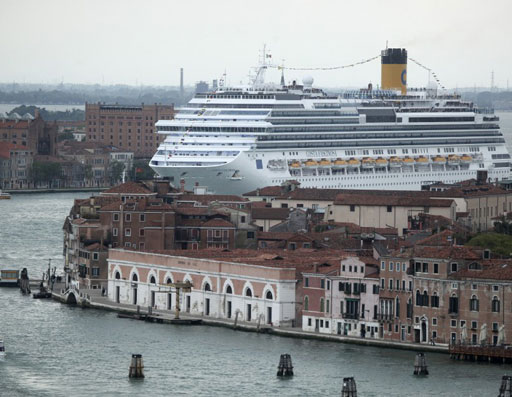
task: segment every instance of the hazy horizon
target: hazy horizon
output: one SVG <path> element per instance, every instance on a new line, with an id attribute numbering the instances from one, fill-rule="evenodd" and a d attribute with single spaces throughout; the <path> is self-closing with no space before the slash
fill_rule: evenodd
<path id="1" fill-rule="evenodd" d="M 114 0 L 110 1 L 4 0 L 0 6 L 0 48 L 4 59 L 0 81 L 10 83 L 56 84 L 60 83 L 144 86 L 179 86 L 179 67 L 185 68 L 185 85 L 193 86 L 197 81 L 219 79 L 226 70 L 228 84 L 246 83 L 249 68 L 256 65 L 264 42 L 272 55 L 272 62 L 290 67 L 328 67 L 351 64 L 378 55 L 385 46 L 407 48 L 409 56 L 432 69 L 445 87 L 489 87 L 493 70 L 495 85 L 505 89 L 512 74 L 512 58 L 509 41 L 512 29 L 507 20 L 512 10 L 512 3 L 503 0 L 490 2 L 484 6 L 478 1 L 433 1 L 426 3 L 405 3 L 394 0 L 384 3 L 376 1 L 359 2 L 305 1 L 261 1 L 255 4 L 227 0 L 187 2 L 152 0 L 144 2 Z M 331 87 L 362 87 L 371 82 L 375 85 L 380 84 L 380 59 L 363 65 L 336 71 L 285 71 L 286 81 L 312 75 L 316 86 Z M 426 86 L 429 74 L 409 59 L 408 86 Z M 277 70 L 269 70 L 268 80 L 278 82 L 281 73 Z"/>

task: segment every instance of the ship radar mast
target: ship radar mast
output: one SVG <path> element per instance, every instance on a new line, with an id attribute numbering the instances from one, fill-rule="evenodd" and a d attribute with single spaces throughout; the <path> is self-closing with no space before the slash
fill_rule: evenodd
<path id="1" fill-rule="evenodd" d="M 255 74 L 252 78 L 252 83 L 253 87 L 262 87 L 265 83 L 265 72 L 268 67 L 267 60 L 271 58 L 271 54 L 268 54 L 266 50 L 266 44 L 264 44 L 262 52 L 260 55 L 260 60 L 259 65 L 255 69 Z"/>

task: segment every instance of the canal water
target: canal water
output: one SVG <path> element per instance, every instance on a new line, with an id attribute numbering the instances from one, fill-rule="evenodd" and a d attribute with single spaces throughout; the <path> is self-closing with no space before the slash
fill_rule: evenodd
<path id="1" fill-rule="evenodd" d="M 423 378 L 412 376 L 415 352 L 280 337 L 233 331 L 228 329 L 202 326 L 193 327 L 155 324 L 119 319 L 112 313 L 63 305 L 53 301 L 39 301 L 20 294 L 17 290 L 0 288 L 0 335 L 5 341 L 7 354 L 0 362 L 0 396 L 32 396 L 149 395 L 153 396 L 184 395 L 250 395 L 333 396 L 340 395 L 343 377 L 354 376 L 360 396 L 497 396 L 502 374 L 512 374 L 512 366 L 476 364 L 451 361 L 447 355 L 428 353 L 430 376 Z M 39 278 L 51 257 L 54 266 L 62 268 L 63 221 L 76 197 L 88 197 L 86 193 L 15 195 L 11 200 L 0 200 L 0 269 L 28 267 L 30 277 Z M 143 354 L 146 377 L 144 381 L 128 380 L 128 369 L 132 352 Z M 284 380 L 275 377 L 280 353 L 291 353 L 295 374 L 292 379 Z M 510 113 L 502 116 L 504 133 L 511 134 L 512 117 Z"/>

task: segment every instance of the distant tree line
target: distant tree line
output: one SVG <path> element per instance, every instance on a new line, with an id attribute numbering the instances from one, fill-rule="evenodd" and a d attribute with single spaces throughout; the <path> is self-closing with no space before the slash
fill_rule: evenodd
<path id="1" fill-rule="evenodd" d="M 66 89 L 54 89 L 20 90 L 12 91 L 4 89 L 0 89 L 0 103 L 64 104 L 74 105 L 82 105 L 86 102 L 96 103 L 95 102 L 115 103 L 131 105 L 135 105 L 143 103 L 150 104 L 155 103 L 180 105 L 186 103 L 191 97 L 193 93 L 189 93 L 181 99 L 179 90 L 173 89 L 153 87 L 109 86 L 91 86 L 86 88 Z"/>

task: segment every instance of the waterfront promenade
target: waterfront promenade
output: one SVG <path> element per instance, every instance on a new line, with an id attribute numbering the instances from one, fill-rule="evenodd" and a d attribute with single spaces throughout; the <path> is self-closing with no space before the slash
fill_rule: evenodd
<path id="1" fill-rule="evenodd" d="M 273 327 L 267 324 L 241 321 L 234 322 L 223 319 L 194 315 L 181 311 L 179 316 L 181 320 L 190 320 L 195 321 L 200 320 L 201 325 L 229 328 L 240 331 L 262 333 L 285 337 L 316 340 L 379 347 L 406 350 L 444 353 L 449 354 L 449 346 L 445 344 L 436 344 L 436 345 L 401 342 L 379 339 L 362 338 L 342 335 L 325 334 L 305 331 L 297 327 Z M 136 305 L 113 302 L 106 296 L 102 296 L 100 289 L 81 289 L 78 305 L 95 309 L 113 311 L 119 313 L 134 315 L 140 314 L 142 318 L 147 317 L 148 321 L 167 324 L 176 323 L 174 311 L 157 309 L 152 309 L 150 313 L 147 307 L 142 307 L 138 310 Z M 56 284 L 53 293 L 53 298 L 65 304 L 65 296 L 60 292 L 62 285 Z"/>

